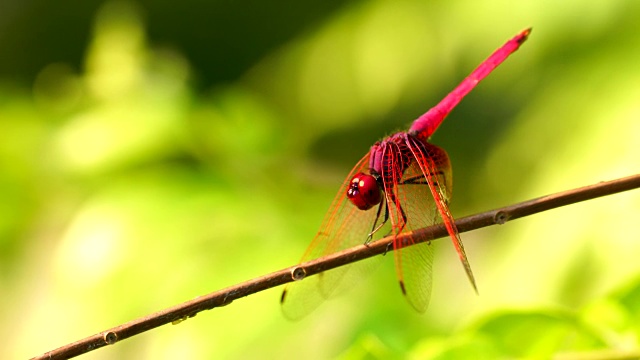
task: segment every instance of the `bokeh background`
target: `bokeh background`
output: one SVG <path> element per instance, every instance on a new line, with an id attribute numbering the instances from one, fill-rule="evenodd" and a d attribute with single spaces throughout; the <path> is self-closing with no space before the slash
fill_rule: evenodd
<path id="1" fill-rule="evenodd" d="M 462 102 L 431 140 L 448 151 L 454 167 L 453 215 L 459 217 L 559 191 L 638 173 L 640 160 L 640 1 L 328 1 L 230 2 L 99 1 L 65 2 L 4 0 L 0 6 L 0 352 L 3 358 L 27 358 L 189 299 L 296 263 L 313 237 L 341 181 L 374 141 L 407 125 L 433 105 L 497 47 L 527 26 L 535 28 L 528 42 Z M 88 359 L 138 358 L 298 358 L 315 359 L 544 357 L 577 352 L 622 354 L 639 350 L 640 296 L 640 192 L 633 191 L 524 218 L 506 225 L 462 234 L 481 294 L 475 296 L 448 241 L 438 241 L 432 302 L 427 314 L 415 314 L 399 292 L 390 255 L 378 270 L 347 294 L 330 301 L 298 323 L 285 320 L 279 308 L 280 288 L 267 290 L 173 326 L 168 325 L 83 356 Z"/>

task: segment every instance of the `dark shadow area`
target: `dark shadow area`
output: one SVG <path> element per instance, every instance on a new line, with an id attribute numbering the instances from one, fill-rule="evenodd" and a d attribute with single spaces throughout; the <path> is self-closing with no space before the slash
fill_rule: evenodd
<path id="1" fill-rule="evenodd" d="M 274 2 L 254 1 L 221 1 L 206 3 L 191 0 L 179 2 L 159 1 L 142 1 L 135 3 L 143 9 L 149 41 L 153 46 L 159 45 L 173 47 L 185 56 L 196 70 L 199 88 L 207 88 L 216 83 L 233 81 L 266 54 L 321 22 L 343 6 L 347 2 L 339 0 L 281 1 Z M 39 0 L 28 1 L 8 0 L 0 4 L 0 77 L 18 82 L 32 83 L 34 78 L 43 67 L 54 62 L 66 62 L 80 70 L 91 33 L 96 12 L 104 2 L 95 0 L 54 2 Z"/>

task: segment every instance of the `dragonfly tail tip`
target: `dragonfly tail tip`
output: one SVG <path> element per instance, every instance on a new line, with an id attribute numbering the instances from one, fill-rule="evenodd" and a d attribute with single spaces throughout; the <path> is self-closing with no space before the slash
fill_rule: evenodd
<path id="1" fill-rule="evenodd" d="M 528 38 L 532 31 L 532 27 L 530 27 L 524 30 L 516 37 L 517 39 L 518 46 L 525 42 Z"/>

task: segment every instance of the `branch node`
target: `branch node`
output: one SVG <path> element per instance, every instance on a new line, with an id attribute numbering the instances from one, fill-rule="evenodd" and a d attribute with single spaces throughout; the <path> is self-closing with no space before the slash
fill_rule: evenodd
<path id="1" fill-rule="evenodd" d="M 109 331 L 105 333 L 103 337 L 104 340 L 107 345 L 111 345 L 117 342 L 118 341 L 118 337 L 116 333 L 112 331 Z"/>
<path id="2" fill-rule="evenodd" d="M 298 281 L 304 279 L 306 276 L 306 271 L 304 268 L 300 267 L 295 267 L 291 272 L 291 276 L 294 281 Z"/>
<path id="3" fill-rule="evenodd" d="M 233 299 L 229 299 L 229 297 L 234 296 L 236 295 L 236 291 L 231 291 L 227 293 L 226 293 L 222 301 L 219 305 L 215 305 L 208 309 L 211 309 L 215 307 L 223 307 L 228 305 L 232 303 L 233 301 Z M 192 315 L 195 316 L 195 315 L 196 314 Z"/>
<path id="4" fill-rule="evenodd" d="M 502 211 L 499 211 L 495 213 L 493 220 L 495 224 L 501 225 L 509 221 L 509 216 L 506 212 Z"/>

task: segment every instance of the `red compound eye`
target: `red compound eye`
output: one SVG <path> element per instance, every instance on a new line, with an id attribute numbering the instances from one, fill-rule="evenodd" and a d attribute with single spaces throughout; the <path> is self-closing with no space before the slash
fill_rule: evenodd
<path id="1" fill-rule="evenodd" d="M 361 173 L 357 173 L 352 179 L 347 191 L 347 196 L 352 203 L 361 210 L 367 210 L 380 203 L 382 198 L 382 192 L 375 178 L 371 175 Z"/>

